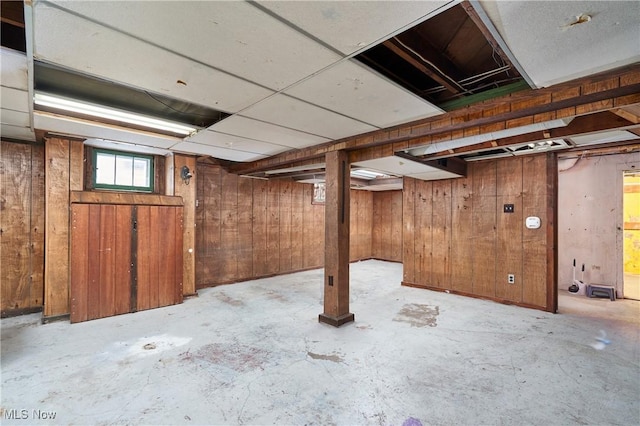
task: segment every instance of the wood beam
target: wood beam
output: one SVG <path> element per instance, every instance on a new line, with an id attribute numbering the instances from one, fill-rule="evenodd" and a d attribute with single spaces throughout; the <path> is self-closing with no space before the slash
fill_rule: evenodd
<path id="1" fill-rule="evenodd" d="M 319 315 L 319 321 L 338 327 L 346 323 L 354 321 L 354 314 L 349 312 L 349 258 L 350 236 L 350 184 L 349 173 L 350 167 L 347 153 L 343 151 L 334 151 L 326 154 L 326 178 L 325 225 L 325 263 L 324 286 L 324 312 Z"/>
<path id="2" fill-rule="evenodd" d="M 398 37 L 382 42 L 384 46 L 409 64 L 448 89 L 451 93 L 458 94 L 466 91 L 454 78 L 449 75 L 450 72 L 445 71 L 441 68 L 453 68 L 453 66 L 444 67 L 442 63 L 438 65 L 431 62 L 406 46 Z M 429 57 L 440 57 L 440 54 L 434 54 Z"/>

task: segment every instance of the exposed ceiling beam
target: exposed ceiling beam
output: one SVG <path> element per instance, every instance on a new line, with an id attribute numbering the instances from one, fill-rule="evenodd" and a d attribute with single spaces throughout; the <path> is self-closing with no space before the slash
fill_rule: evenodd
<path id="1" fill-rule="evenodd" d="M 442 55 L 426 43 L 421 43 L 421 50 L 420 54 L 413 50 L 398 37 L 383 42 L 383 45 L 412 66 L 445 87 L 454 94 L 465 92 L 465 88 L 459 84 L 453 76 L 455 67 L 451 64 L 447 64 Z M 421 55 L 425 50 L 427 58 Z M 438 58 L 437 64 L 434 58 Z"/>

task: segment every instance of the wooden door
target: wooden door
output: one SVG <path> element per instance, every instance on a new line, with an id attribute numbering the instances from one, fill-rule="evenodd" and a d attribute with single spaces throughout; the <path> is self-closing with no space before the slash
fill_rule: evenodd
<path id="1" fill-rule="evenodd" d="M 78 322 L 175 304 L 182 302 L 182 282 L 183 260 L 182 255 L 183 227 L 182 207 L 87 204 L 72 204 L 71 245 L 71 323 Z"/>
<path id="2" fill-rule="evenodd" d="M 136 218 L 137 250 L 135 263 L 137 271 L 137 278 L 136 282 L 137 290 L 136 310 L 141 310 L 181 303 L 183 298 L 182 278 L 183 266 L 182 248 L 183 244 L 183 207 L 155 206 L 138 206 Z"/>
<path id="3" fill-rule="evenodd" d="M 131 285 L 132 221 L 133 205 L 72 204 L 71 243 L 71 323 L 78 322 L 131 312 Z"/>

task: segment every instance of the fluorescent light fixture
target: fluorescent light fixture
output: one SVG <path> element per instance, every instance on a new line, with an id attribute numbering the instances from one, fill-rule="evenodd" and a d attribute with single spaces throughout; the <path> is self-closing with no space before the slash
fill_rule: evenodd
<path id="1" fill-rule="evenodd" d="M 352 176 L 350 177 L 355 177 L 369 180 L 384 177 L 391 177 L 387 175 L 386 174 L 374 171 L 362 169 L 355 169 L 357 170 L 352 170 L 350 174 Z"/>
<path id="2" fill-rule="evenodd" d="M 559 119 L 522 126 L 514 128 L 501 130 L 484 134 L 470 136 L 448 141 L 438 142 L 424 146 L 412 148 L 407 152 L 414 156 L 420 156 L 434 154 L 443 151 L 460 148 L 493 140 L 530 133 L 538 131 L 543 131 L 566 126 L 574 119 L 572 118 Z"/>
<path id="3" fill-rule="evenodd" d="M 38 105 L 105 119 L 117 121 L 144 127 L 170 132 L 182 135 L 190 135 L 198 129 L 193 127 L 169 121 L 150 117 L 99 105 L 92 104 L 75 100 L 43 93 L 36 93 L 34 96 L 34 103 Z"/>

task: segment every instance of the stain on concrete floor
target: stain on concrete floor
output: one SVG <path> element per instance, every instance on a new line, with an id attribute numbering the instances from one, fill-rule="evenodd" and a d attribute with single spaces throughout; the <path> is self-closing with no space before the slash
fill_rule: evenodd
<path id="1" fill-rule="evenodd" d="M 187 351 L 180 354 L 181 361 L 190 361 L 199 364 L 214 364 L 232 369 L 238 372 L 245 372 L 257 369 L 262 369 L 269 357 L 269 352 L 260 348 L 253 347 L 240 344 L 218 343 L 204 345 L 193 352 Z"/>
<path id="2" fill-rule="evenodd" d="M 313 359 L 320 360 L 325 360 L 337 363 L 341 363 L 345 360 L 337 354 L 335 352 L 331 355 L 322 354 L 318 354 L 311 352 L 307 351 L 307 355 Z"/>
<path id="3" fill-rule="evenodd" d="M 216 298 L 222 302 L 234 306 L 244 306 L 244 302 L 241 300 L 232 298 L 232 297 L 223 292 L 219 292 L 221 293 L 216 294 Z"/>
<path id="4" fill-rule="evenodd" d="M 408 323 L 413 327 L 423 327 L 427 326 L 432 327 L 437 327 L 437 318 L 439 314 L 439 306 L 433 306 L 421 304 L 405 304 L 393 320 L 395 321 Z"/>

